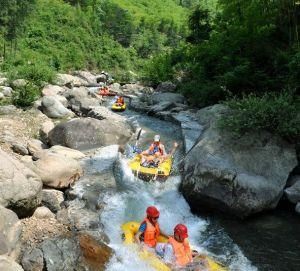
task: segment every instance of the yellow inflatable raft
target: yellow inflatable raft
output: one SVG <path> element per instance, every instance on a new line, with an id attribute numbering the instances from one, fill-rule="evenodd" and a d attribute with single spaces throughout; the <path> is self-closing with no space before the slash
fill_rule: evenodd
<path id="1" fill-rule="evenodd" d="M 172 164 L 172 159 L 170 158 L 167 159 L 156 167 L 145 167 L 140 165 L 141 161 L 141 157 L 140 155 L 136 155 L 129 163 L 129 167 L 130 167 L 132 171 L 137 177 L 147 181 L 151 180 L 155 180 L 157 179 L 162 181 L 168 179 L 166 178 L 170 175 Z"/>
<path id="2" fill-rule="evenodd" d="M 148 262 L 152 267 L 158 271 L 171 271 L 171 269 L 153 253 L 150 252 L 146 250 L 144 250 L 139 252 L 139 256 L 144 260 Z M 123 233 L 122 238 L 123 236 L 124 244 L 130 244 L 134 243 L 134 236 L 137 232 L 139 228 L 140 223 L 133 221 L 125 223 L 121 226 Z M 210 267 L 206 270 L 209 271 L 227 271 L 230 270 L 215 261 L 211 258 L 205 255 L 200 255 L 201 259 L 205 259 L 209 266 Z M 158 242 L 167 242 L 167 239 L 159 235 Z M 196 256 L 195 261 L 197 261 L 197 257 Z"/>
<path id="3" fill-rule="evenodd" d="M 115 103 L 114 103 L 111 108 L 113 111 L 124 111 L 126 108 L 126 103 L 125 103 L 121 106 Z"/>

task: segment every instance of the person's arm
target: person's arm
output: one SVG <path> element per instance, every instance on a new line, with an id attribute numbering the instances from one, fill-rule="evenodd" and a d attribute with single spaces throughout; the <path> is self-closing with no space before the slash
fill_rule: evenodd
<path id="1" fill-rule="evenodd" d="M 139 231 L 135 234 L 134 238 L 136 243 L 139 244 L 141 243 L 140 238 L 140 236 L 144 233 Z"/>
<path id="2" fill-rule="evenodd" d="M 140 226 L 138 231 L 135 235 L 134 238 L 137 244 L 140 244 L 141 243 L 140 239 L 141 235 L 145 232 L 146 228 L 146 224 L 144 221 Z"/>
<path id="3" fill-rule="evenodd" d="M 167 151 L 166 153 L 165 147 L 162 143 L 160 146 L 160 147 L 162 151 L 163 155 L 163 156 L 167 156 Z"/>

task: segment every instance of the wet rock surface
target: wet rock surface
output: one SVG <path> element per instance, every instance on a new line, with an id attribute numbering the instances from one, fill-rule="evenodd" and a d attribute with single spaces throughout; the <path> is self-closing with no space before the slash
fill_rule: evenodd
<path id="1" fill-rule="evenodd" d="M 289 174 L 297 164 L 296 154 L 293 147 L 279 138 L 271 135 L 267 132 L 257 133 L 238 138 L 234 137 L 229 133 L 225 131 L 220 131 L 217 125 L 217 120 L 219 116 L 226 113 L 226 108 L 218 105 L 200 110 L 198 114 L 199 120 L 206 128 L 201 136 L 200 140 L 188 154 L 184 160 L 184 178 L 181 188 L 184 195 L 194 210 L 199 210 L 204 207 L 207 208 L 221 210 L 242 217 L 265 210 L 274 209 L 277 205 L 282 195 Z"/>

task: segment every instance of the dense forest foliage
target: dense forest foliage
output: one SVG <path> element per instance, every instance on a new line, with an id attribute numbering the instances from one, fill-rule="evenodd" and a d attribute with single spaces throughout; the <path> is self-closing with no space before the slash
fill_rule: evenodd
<path id="1" fill-rule="evenodd" d="M 22 1 L 0 0 L 1 8 L 0 19 L 2 43 L 2 49 L 0 54 L 3 58 L 2 69 L 9 71 L 13 71 L 30 79 L 31 74 L 36 74 L 37 70 L 41 70 L 40 75 L 43 79 L 51 78 L 52 72 L 73 70 L 86 68 L 92 70 L 104 69 L 110 71 L 121 80 L 130 80 L 129 76 L 143 67 L 145 60 L 160 52 L 168 50 L 172 47 L 177 46 L 187 31 L 185 20 L 187 16 L 187 7 L 192 1 L 181 1 L 181 5 L 178 1 L 168 0 L 163 2 L 156 0 L 149 1 L 143 0 L 138 1 L 106 0 L 27 0 Z M 170 10 L 174 11 L 169 16 L 168 14 Z"/>
<path id="2" fill-rule="evenodd" d="M 300 1 L 290 0 L 164 0 L 0 0 L 1 70 L 8 72 L 10 78 L 22 77 L 31 81 L 33 85 L 41 85 L 43 81 L 51 81 L 55 73 L 83 69 L 95 70 L 104 69 L 110 71 L 119 81 L 126 82 L 134 80 L 141 80 L 154 86 L 165 80 L 171 80 L 177 83 L 179 92 L 183 93 L 191 103 L 199 108 L 221 102 L 227 103 L 232 109 L 232 114 L 222 120 L 221 126 L 226 127 L 239 134 L 255 129 L 266 129 L 279 134 L 294 142 L 298 140 L 300 132 L 299 94 L 300 72 L 299 26 L 300 12 Z"/>
<path id="3" fill-rule="evenodd" d="M 277 133 L 294 142 L 299 142 L 300 126 L 299 76 L 300 66 L 299 33 L 298 29 L 300 17 L 300 1 L 285 0 L 263 1 L 219 0 L 214 9 L 209 9 L 209 6 L 197 5 L 191 12 L 187 23 L 190 31 L 186 39 L 186 43 L 170 52 L 156 56 L 148 67 L 148 79 L 157 81 L 180 78 L 180 85 L 179 90 L 189 98 L 190 102 L 199 107 L 215 104 L 223 101 L 233 109 L 232 114 L 223 119 L 221 126 L 228 128 L 239 134 L 253 130 L 266 129 L 272 132 Z M 160 66 L 159 70 L 154 68 Z"/>

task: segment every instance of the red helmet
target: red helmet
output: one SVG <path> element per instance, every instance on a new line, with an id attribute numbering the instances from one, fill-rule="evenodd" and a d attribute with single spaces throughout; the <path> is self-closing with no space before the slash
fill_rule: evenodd
<path id="1" fill-rule="evenodd" d="M 183 240 L 184 239 L 188 237 L 188 231 L 186 226 L 182 224 L 177 224 L 174 229 L 174 235 L 176 234 L 180 236 Z"/>
<path id="2" fill-rule="evenodd" d="M 159 217 L 159 213 L 160 214 L 158 210 L 155 206 L 149 206 L 146 210 L 147 216 L 155 218 L 153 217 Z"/>

